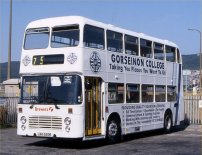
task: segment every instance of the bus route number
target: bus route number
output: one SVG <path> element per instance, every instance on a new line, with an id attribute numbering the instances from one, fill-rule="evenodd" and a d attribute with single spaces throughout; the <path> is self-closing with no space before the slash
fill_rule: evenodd
<path id="1" fill-rule="evenodd" d="M 44 63 L 44 56 L 33 56 L 33 65 L 43 65 Z"/>

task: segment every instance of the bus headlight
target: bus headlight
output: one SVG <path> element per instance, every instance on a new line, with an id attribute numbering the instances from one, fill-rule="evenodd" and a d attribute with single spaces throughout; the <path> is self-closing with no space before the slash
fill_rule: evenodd
<path id="1" fill-rule="evenodd" d="M 67 117 L 64 119 L 65 126 L 66 125 L 70 125 L 71 123 L 71 118 Z"/>
<path id="2" fill-rule="evenodd" d="M 27 120 L 25 116 L 22 116 L 20 120 L 22 124 L 24 124 L 28 121 Z"/>
<path id="3" fill-rule="evenodd" d="M 21 128 L 23 131 L 27 128 L 26 127 L 25 125 L 22 125 Z"/>

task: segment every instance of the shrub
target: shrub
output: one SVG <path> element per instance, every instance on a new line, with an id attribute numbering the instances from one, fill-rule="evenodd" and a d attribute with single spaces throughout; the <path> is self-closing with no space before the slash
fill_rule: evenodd
<path id="1" fill-rule="evenodd" d="M 7 108 L 3 107 L 5 106 L 0 106 L 0 125 L 4 125 L 6 122 L 6 120 L 7 116 L 6 118 L 7 114 Z"/>

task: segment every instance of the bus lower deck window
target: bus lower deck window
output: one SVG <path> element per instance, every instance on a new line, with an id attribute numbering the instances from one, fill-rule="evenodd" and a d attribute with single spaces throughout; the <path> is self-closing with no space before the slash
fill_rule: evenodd
<path id="1" fill-rule="evenodd" d="M 167 86 L 167 101 L 169 102 L 176 101 L 177 100 L 177 96 L 176 87 L 174 86 Z"/>
<path id="2" fill-rule="evenodd" d="M 154 86 L 152 85 L 142 85 L 142 102 L 153 102 L 154 98 Z"/>
<path id="3" fill-rule="evenodd" d="M 123 103 L 124 101 L 124 84 L 120 83 L 109 83 L 108 86 L 108 97 L 109 103 Z"/>
<path id="4" fill-rule="evenodd" d="M 127 84 L 126 87 L 127 90 L 126 95 L 126 102 L 129 103 L 139 103 L 140 97 L 140 85 L 136 84 Z"/>
<path id="5" fill-rule="evenodd" d="M 155 88 L 155 101 L 158 102 L 165 102 L 166 100 L 166 87 L 164 86 L 156 85 Z"/>

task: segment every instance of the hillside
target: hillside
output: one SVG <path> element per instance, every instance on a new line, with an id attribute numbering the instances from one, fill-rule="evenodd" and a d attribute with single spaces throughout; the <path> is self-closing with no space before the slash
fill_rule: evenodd
<path id="1" fill-rule="evenodd" d="M 198 70 L 199 70 L 200 63 L 199 60 L 200 59 L 199 56 L 200 55 L 194 54 L 190 55 L 182 55 L 183 65 L 183 69 Z"/>
<path id="2" fill-rule="evenodd" d="M 18 61 L 12 61 L 11 64 L 11 78 L 19 78 L 19 72 L 20 62 Z M 1 73 L 0 78 L 0 84 L 3 80 L 4 82 L 7 78 L 7 63 L 2 63 L 0 64 L 1 66 L 1 70 L 0 70 L 1 72 L 0 75 Z"/>
<path id="3" fill-rule="evenodd" d="M 183 69 L 198 70 L 199 70 L 199 55 L 195 54 L 191 54 L 193 55 L 182 55 L 183 63 Z M 18 78 L 19 76 L 19 72 L 20 62 L 18 61 L 13 61 L 11 64 L 11 78 Z M 2 63 L 0 64 L 1 66 L 1 70 L 0 83 L 5 80 L 7 79 L 7 63 Z"/>

